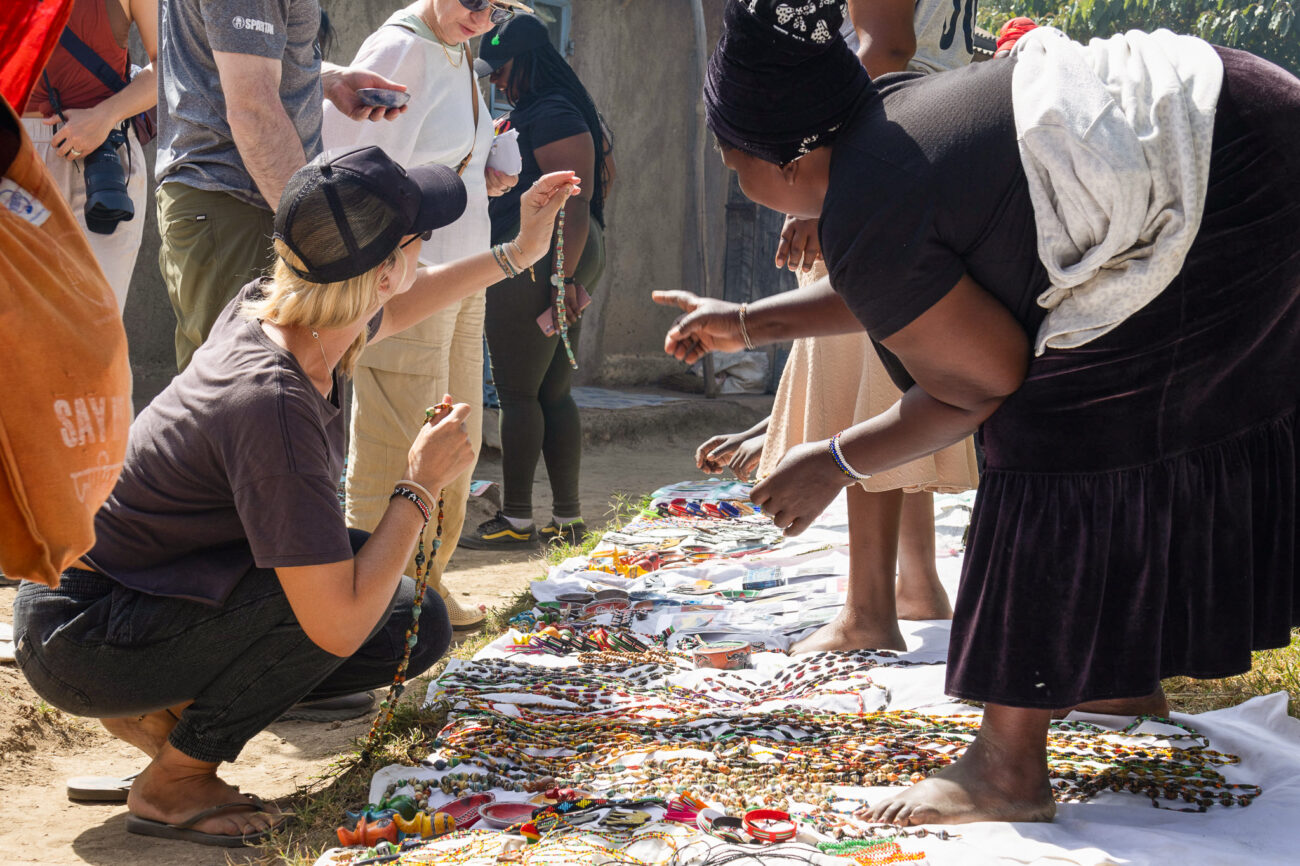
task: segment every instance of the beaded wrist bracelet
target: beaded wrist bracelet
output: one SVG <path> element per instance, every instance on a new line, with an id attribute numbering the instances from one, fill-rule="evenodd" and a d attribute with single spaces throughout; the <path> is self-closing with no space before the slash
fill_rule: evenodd
<path id="1" fill-rule="evenodd" d="M 429 505 L 424 501 L 422 497 L 409 487 L 399 485 L 395 487 L 390 499 L 400 497 L 406 499 L 416 505 L 422 515 L 424 521 L 426 524 L 430 521 L 431 511 Z"/>
<path id="2" fill-rule="evenodd" d="M 412 480 L 403 478 L 396 482 L 397 486 L 408 488 L 421 496 L 426 504 L 436 502 L 437 498 L 426 488 Z"/>
<path id="3" fill-rule="evenodd" d="M 748 350 L 755 350 L 756 346 L 752 341 L 748 333 L 746 324 L 747 308 L 747 303 L 741 303 L 739 310 L 739 327 L 745 348 Z"/>
<path id="4" fill-rule="evenodd" d="M 798 829 L 788 812 L 775 809 L 757 809 L 746 813 L 743 819 L 744 830 L 754 839 L 764 842 L 780 842 L 794 838 Z"/>
<path id="5" fill-rule="evenodd" d="M 843 430 L 833 435 L 830 440 L 829 449 L 832 457 L 838 468 L 847 476 L 856 481 L 861 481 L 870 478 L 870 474 L 861 473 L 853 469 L 849 464 L 843 455 L 839 442 Z"/>
<path id="6" fill-rule="evenodd" d="M 508 277 L 513 277 L 518 276 L 519 272 L 510 261 L 506 253 L 503 245 L 495 245 L 491 249 L 493 255 L 498 265 Z"/>

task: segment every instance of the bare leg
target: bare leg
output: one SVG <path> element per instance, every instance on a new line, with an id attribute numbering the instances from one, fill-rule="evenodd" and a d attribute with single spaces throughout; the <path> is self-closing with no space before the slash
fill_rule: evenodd
<path id="1" fill-rule="evenodd" d="M 156 758 L 179 719 L 179 715 L 190 702 L 175 707 L 158 711 L 137 717 L 113 718 L 100 719 L 101 724 L 113 736 L 134 746 L 151 758 Z"/>
<path id="2" fill-rule="evenodd" d="M 1055 814 L 1046 761 L 1046 737 L 1052 711 L 1014 708 L 988 703 L 979 735 L 965 753 L 952 765 L 903 792 L 870 808 L 869 816 L 873 820 L 905 826 L 936 823 L 951 824 L 984 821 L 1051 821 Z"/>
<path id="3" fill-rule="evenodd" d="M 951 619 L 953 615 L 950 602 L 937 574 L 933 494 L 928 493 L 903 494 L 898 553 L 898 576 L 896 590 L 898 618 L 909 620 L 930 620 Z"/>
<path id="4" fill-rule="evenodd" d="M 1168 716 L 1170 708 L 1162 686 L 1158 686 L 1154 692 L 1147 696 L 1136 698 L 1093 701 L 1078 705 L 1072 709 L 1082 712 L 1099 714 L 1128 716 L 1147 715 Z"/>
<path id="5" fill-rule="evenodd" d="M 132 815 L 165 823 L 178 823 L 187 820 L 202 810 L 227 803 L 236 803 L 250 799 L 215 774 L 219 764 L 197 761 L 165 742 L 154 759 L 136 779 L 128 796 L 128 808 Z M 215 814 L 194 825 L 193 829 L 203 832 L 235 836 L 252 834 L 270 828 L 276 819 L 275 815 L 250 809 L 234 809 Z"/>
<path id="6" fill-rule="evenodd" d="M 903 496 L 901 492 L 867 493 L 855 484 L 848 488 L 848 509 L 850 569 L 846 603 L 836 618 L 790 648 L 792 654 L 835 650 L 878 649 L 906 650 L 906 644 L 898 628 L 894 592 L 899 526 Z"/>

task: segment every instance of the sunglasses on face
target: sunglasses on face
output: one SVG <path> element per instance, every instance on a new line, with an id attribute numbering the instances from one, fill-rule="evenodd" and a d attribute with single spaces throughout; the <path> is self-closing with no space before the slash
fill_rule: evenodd
<path id="1" fill-rule="evenodd" d="M 413 236 L 400 244 L 398 249 L 403 249 L 418 239 L 426 242 L 430 240 L 434 230 L 430 230 Z"/>
<path id="2" fill-rule="evenodd" d="M 499 24 L 511 19 L 515 14 L 515 8 L 502 5 L 492 0 L 460 0 L 461 5 L 467 10 L 477 13 L 489 8 L 492 9 L 490 19 L 492 23 Z"/>

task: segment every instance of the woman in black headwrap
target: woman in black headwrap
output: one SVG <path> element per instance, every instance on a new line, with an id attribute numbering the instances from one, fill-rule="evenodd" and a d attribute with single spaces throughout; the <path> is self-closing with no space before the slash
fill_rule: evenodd
<path id="1" fill-rule="evenodd" d="M 1019 153 L 1011 97 L 1016 58 L 925 77 L 902 73 L 871 81 L 837 37 L 840 3 L 818 0 L 798 8 L 772 0 L 732 0 L 726 7 L 726 29 L 710 66 L 705 102 L 724 158 L 749 198 L 780 211 L 819 220 L 832 288 L 802 290 L 752 304 L 742 318 L 736 306 L 673 292 L 658 297 L 687 311 L 668 334 L 667 350 L 682 359 L 776 339 L 841 332 L 855 319 L 871 335 L 904 396 L 891 410 L 836 437 L 794 447 L 752 496 L 790 536 L 802 532 L 853 476 L 882 471 L 981 431 L 987 462 L 971 526 L 949 650 L 948 694 L 987 703 L 980 735 L 956 764 L 873 809 L 874 818 L 905 824 L 991 820 L 1050 820 L 1055 810 L 1046 766 L 1045 737 L 1053 713 L 1070 707 L 1126 714 L 1168 711 L 1159 680 L 1176 674 L 1214 678 L 1249 670 L 1251 649 L 1285 646 L 1300 615 L 1296 500 L 1297 394 L 1300 377 L 1300 155 L 1292 145 L 1300 114 L 1300 80 L 1245 52 L 1214 48 L 1223 65 L 1202 221 L 1179 272 L 1158 295 L 1107 333 L 1076 348 L 1030 352 L 1046 311 L 1035 302 L 1050 285 L 1036 242 L 1037 220 Z"/>

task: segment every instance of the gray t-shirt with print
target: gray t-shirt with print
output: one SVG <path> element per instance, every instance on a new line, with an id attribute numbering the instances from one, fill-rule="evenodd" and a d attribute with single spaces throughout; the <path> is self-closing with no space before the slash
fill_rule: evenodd
<path id="1" fill-rule="evenodd" d="M 253 55 L 281 61 L 280 100 L 301 141 L 308 160 L 321 151 L 322 97 L 318 36 L 321 12 L 318 0 L 160 0 L 158 69 L 160 82 L 158 150 L 155 175 L 158 182 L 176 182 L 198 189 L 226 192 L 251 205 L 274 208 L 277 203 L 266 203 L 244 165 L 232 137 L 226 117 L 226 103 L 212 52 L 216 51 Z"/>
<path id="2" fill-rule="evenodd" d="M 339 403 L 341 384 L 337 374 L 330 399 L 321 396 L 293 355 L 272 341 L 259 322 L 243 318 L 238 311 L 245 299 L 261 295 L 261 284 L 255 280 L 238 293 L 222 313 L 191 363 L 144 409 L 131 426 L 122 473 L 110 497 L 95 517 L 95 545 L 85 558 L 101 572 L 129 588 L 150 594 L 220 605 L 254 566 L 265 569 L 323 564 L 352 559 L 353 554 L 337 490 L 344 459 L 344 416 Z M 371 338 L 378 331 L 379 314 L 368 324 Z"/>

